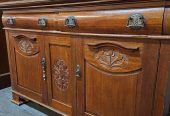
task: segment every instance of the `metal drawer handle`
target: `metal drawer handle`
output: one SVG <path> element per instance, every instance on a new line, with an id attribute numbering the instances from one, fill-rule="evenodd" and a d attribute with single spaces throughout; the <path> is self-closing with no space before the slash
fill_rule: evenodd
<path id="1" fill-rule="evenodd" d="M 74 16 L 70 16 L 66 18 L 65 21 L 65 26 L 70 27 L 68 28 L 72 28 L 76 26 L 76 18 Z"/>
<path id="2" fill-rule="evenodd" d="M 46 27 L 47 25 L 47 21 L 46 17 L 43 16 L 39 18 L 38 21 L 38 26 L 42 27 Z"/>
<path id="3" fill-rule="evenodd" d="M 15 21 L 13 17 L 7 17 L 7 25 L 14 25 Z"/>
<path id="4" fill-rule="evenodd" d="M 81 72 L 80 65 L 77 65 L 76 68 L 76 77 L 80 78 L 81 76 Z"/>
<path id="5" fill-rule="evenodd" d="M 145 26 L 144 17 L 143 15 L 139 14 L 134 14 L 130 16 L 129 16 L 127 24 L 127 27 L 133 29 L 140 29 L 144 27 Z"/>

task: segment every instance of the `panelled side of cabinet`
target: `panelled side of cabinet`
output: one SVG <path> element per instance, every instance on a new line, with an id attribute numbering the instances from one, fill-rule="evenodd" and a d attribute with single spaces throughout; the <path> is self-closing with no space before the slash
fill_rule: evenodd
<path id="1" fill-rule="evenodd" d="M 78 107 L 78 115 L 94 116 L 103 115 L 112 116 L 110 115 L 119 116 L 124 116 L 122 115 L 131 116 L 151 116 L 152 114 L 154 95 L 154 89 L 156 81 L 156 75 L 158 59 L 157 60 L 157 55 L 160 46 L 159 41 L 144 41 L 146 40 L 139 41 L 135 40 L 135 41 L 131 39 L 125 40 L 114 39 L 110 40 L 106 38 L 96 39 L 91 38 L 87 39 L 83 38 L 83 54 L 81 61 L 82 76 L 82 80 L 81 78 L 77 81 L 80 88 L 77 89 L 78 95 L 77 93 L 78 102 L 79 106 L 81 104 L 84 106 Z M 79 83 L 83 84 L 80 87 Z M 147 106 L 145 105 L 147 101 Z M 83 93 L 80 91 L 84 91 Z"/>
<path id="2" fill-rule="evenodd" d="M 154 112 L 154 116 L 168 116 L 168 115 L 170 112 L 170 93 L 169 95 L 170 91 L 170 42 L 165 40 L 163 41 L 161 41 L 160 58 L 159 66 L 158 71 L 158 77 L 156 85 L 155 103 Z"/>
<path id="3" fill-rule="evenodd" d="M 157 82 L 156 87 L 155 101 L 154 112 L 154 116 L 166 116 L 170 114 L 170 93 L 170 60 L 170 44 L 169 40 L 163 40 L 161 41 L 160 58 L 158 72 Z M 166 9 L 165 7 L 164 19 L 163 28 L 164 26 L 163 33 L 163 34 L 168 35 L 170 34 L 170 9 L 168 6 Z"/>

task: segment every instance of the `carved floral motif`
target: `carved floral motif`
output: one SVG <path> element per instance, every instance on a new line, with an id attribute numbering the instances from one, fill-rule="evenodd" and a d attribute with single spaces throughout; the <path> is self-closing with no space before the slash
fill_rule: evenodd
<path id="1" fill-rule="evenodd" d="M 128 63 L 128 59 L 126 55 L 114 50 L 115 49 L 99 49 L 97 52 L 95 57 L 100 64 L 101 62 L 101 64 L 110 68 L 112 68 L 115 67 L 113 68 L 123 67 L 127 65 Z"/>
<path id="2" fill-rule="evenodd" d="M 13 39 L 14 37 L 15 43 L 18 49 L 24 53 L 26 55 L 34 55 L 39 52 L 39 47 L 37 39 L 34 37 L 28 37 L 24 35 L 12 35 Z"/>
<path id="3" fill-rule="evenodd" d="M 24 40 L 20 40 L 18 44 L 19 48 L 22 52 L 30 54 L 31 52 L 32 54 L 33 44 L 28 40 L 22 39 Z"/>
<path id="4" fill-rule="evenodd" d="M 64 61 L 65 60 L 58 59 L 54 64 L 54 68 L 53 66 L 54 72 L 54 77 L 56 86 L 61 90 L 64 91 L 68 88 L 69 82 L 69 73 L 68 68 Z"/>

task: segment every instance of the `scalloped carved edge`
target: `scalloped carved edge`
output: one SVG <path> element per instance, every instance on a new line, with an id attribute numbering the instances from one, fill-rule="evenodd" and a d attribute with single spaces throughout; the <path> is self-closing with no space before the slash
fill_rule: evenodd
<path id="1" fill-rule="evenodd" d="M 111 41 L 113 42 L 109 42 L 91 43 L 87 43 L 85 44 L 88 48 L 90 50 L 87 57 L 86 57 L 89 62 L 92 65 L 96 65 L 94 66 L 99 67 L 107 72 L 115 73 L 118 74 L 118 73 L 120 74 L 133 72 L 137 70 L 142 69 L 141 64 L 141 60 L 140 56 L 142 48 L 141 47 L 142 44 L 136 45 L 134 47 L 133 43 L 135 42 L 129 42 L 133 44 L 129 44 L 129 46 L 127 41 L 127 43 L 115 42 Z M 133 68 L 129 65 L 131 65 L 132 62 L 134 66 Z M 135 56 L 132 56 L 129 54 L 134 54 Z M 136 58 L 136 54 L 137 56 Z"/>
<path id="2" fill-rule="evenodd" d="M 24 35 L 13 35 L 11 36 L 17 39 L 24 39 L 22 38 L 33 40 L 35 41 L 37 39 L 34 37 L 28 37 Z"/>
<path id="3" fill-rule="evenodd" d="M 133 46 L 129 46 L 131 47 L 123 45 L 120 43 L 116 42 L 108 43 L 110 42 L 106 42 L 104 43 L 94 43 L 96 44 L 91 43 L 85 44 L 87 45 L 94 48 L 108 47 L 118 47 L 123 48 L 129 50 L 139 50 L 139 47 Z"/>

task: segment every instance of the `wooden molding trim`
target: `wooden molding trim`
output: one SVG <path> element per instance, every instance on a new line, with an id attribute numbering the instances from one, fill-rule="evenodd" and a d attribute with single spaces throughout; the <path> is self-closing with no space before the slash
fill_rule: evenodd
<path id="1" fill-rule="evenodd" d="M 161 40 L 168 40 L 170 39 L 170 35 L 134 35 L 118 34 L 103 34 L 87 33 L 82 33 L 66 32 L 57 31 L 49 30 L 49 31 L 47 30 L 43 31 L 45 30 L 40 30 L 26 29 L 10 28 L 4 28 L 5 30 L 16 31 L 32 32 L 43 33 L 59 34 L 66 35 L 85 36 L 100 37 L 109 37 L 122 38 L 126 38 L 141 39 L 146 39 Z"/>

